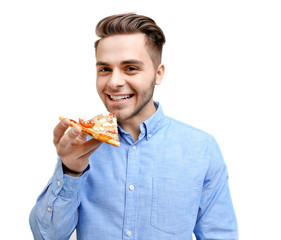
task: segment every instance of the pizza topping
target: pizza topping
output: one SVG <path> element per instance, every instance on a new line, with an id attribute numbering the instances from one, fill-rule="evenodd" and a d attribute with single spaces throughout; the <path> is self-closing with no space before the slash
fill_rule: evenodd
<path id="1" fill-rule="evenodd" d="M 87 128 L 91 128 L 95 125 L 94 121 L 90 120 L 87 121 L 80 118 L 79 119 L 79 124 L 84 127 Z"/>
<path id="2" fill-rule="evenodd" d="M 105 134 L 116 140 L 118 139 L 117 130 L 117 123 L 116 116 L 111 113 L 107 112 L 107 113 L 99 115 L 90 120 L 95 123 L 95 124 L 92 129 L 97 133 L 100 134 Z"/>
<path id="3" fill-rule="evenodd" d="M 82 127 L 82 131 L 86 133 L 96 139 L 119 147 L 120 146 L 120 142 L 118 136 L 117 120 L 115 115 L 111 113 L 107 112 L 105 114 L 101 114 L 89 120 L 79 119 L 79 123 L 71 119 L 70 119 L 72 128 L 75 124 L 80 125 L 81 129 Z M 60 120 L 64 119 L 60 116 Z"/>

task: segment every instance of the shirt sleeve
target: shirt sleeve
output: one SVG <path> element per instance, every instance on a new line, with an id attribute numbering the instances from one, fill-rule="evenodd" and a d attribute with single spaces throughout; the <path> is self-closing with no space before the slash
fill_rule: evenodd
<path id="1" fill-rule="evenodd" d="M 83 184 L 89 173 L 89 165 L 81 177 L 72 177 L 63 173 L 61 160 L 58 157 L 58 162 L 56 166 L 54 174 L 43 191 L 38 198 L 30 214 L 29 222 L 35 240 L 60 240 L 69 239 L 77 224 L 78 220 L 78 209 L 80 202 L 80 195 L 79 193 Z"/>
<path id="2" fill-rule="evenodd" d="M 228 182 L 228 174 L 227 169 L 218 145 L 212 137 L 209 142 L 208 149 L 209 167 L 205 177 L 200 203 L 199 211 L 194 233 L 198 240 L 205 240 L 209 239 L 216 240 L 238 240 L 238 229 L 237 222 L 231 198 Z"/>

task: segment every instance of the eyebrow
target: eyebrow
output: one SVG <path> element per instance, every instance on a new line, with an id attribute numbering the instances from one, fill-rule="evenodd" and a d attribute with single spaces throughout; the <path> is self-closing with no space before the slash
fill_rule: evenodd
<path id="1" fill-rule="evenodd" d="M 105 62 L 99 61 L 96 63 L 96 66 L 109 66 L 109 64 Z"/>
<path id="2" fill-rule="evenodd" d="M 135 64 L 143 66 L 145 64 L 143 62 L 136 59 L 129 59 L 131 60 L 126 60 L 121 62 L 122 65 L 131 64 Z"/>
<path id="3" fill-rule="evenodd" d="M 136 59 L 128 59 L 130 60 L 125 60 L 121 62 L 121 65 L 131 64 L 135 64 L 143 66 L 144 64 L 143 62 Z M 99 60 L 96 64 L 96 66 L 110 66 L 110 64 L 106 62 L 100 61 Z"/>

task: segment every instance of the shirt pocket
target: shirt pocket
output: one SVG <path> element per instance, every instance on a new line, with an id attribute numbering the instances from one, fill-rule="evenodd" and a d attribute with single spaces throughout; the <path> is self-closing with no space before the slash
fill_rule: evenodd
<path id="1" fill-rule="evenodd" d="M 179 179 L 158 177 L 160 178 L 153 178 L 152 202 L 151 221 L 151 225 L 160 230 L 164 232 L 172 234 L 176 234 L 188 230 L 192 230 L 194 226 L 196 219 L 199 204 L 198 201 L 198 192 L 197 185 L 195 185 L 196 181 L 190 181 L 192 180 L 184 181 Z"/>

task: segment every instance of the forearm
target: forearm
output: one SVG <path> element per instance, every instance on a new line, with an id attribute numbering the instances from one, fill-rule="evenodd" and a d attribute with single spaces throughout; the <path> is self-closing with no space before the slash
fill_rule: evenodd
<path id="1" fill-rule="evenodd" d="M 78 219 L 78 207 L 80 202 L 79 195 L 81 183 L 86 177 L 87 173 L 81 177 L 73 177 L 63 174 L 60 159 L 53 176 L 46 188 L 38 198 L 36 204 L 32 210 L 30 216 L 30 225 L 35 239 L 43 239 L 47 240 L 49 239 L 53 240 L 60 239 L 58 240 L 69 239 L 76 226 Z"/>

